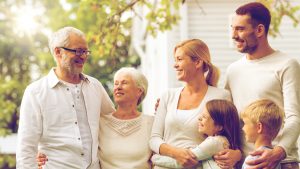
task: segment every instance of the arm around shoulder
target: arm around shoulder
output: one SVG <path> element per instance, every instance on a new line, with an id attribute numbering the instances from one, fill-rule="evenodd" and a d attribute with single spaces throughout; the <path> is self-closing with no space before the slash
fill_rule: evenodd
<path id="1" fill-rule="evenodd" d="M 165 118 L 167 113 L 166 96 L 168 94 L 164 94 L 160 99 L 160 102 L 155 115 L 152 127 L 152 129 L 149 144 L 151 149 L 157 154 L 160 154 L 160 151 L 159 151 L 161 144 L 166 143 L 163 141 L 165 126 L 164 128 L 165 122 Z"/>
<path id="2" fill-rule="evenodd" d="M 105 89 L 99 81 L 100 85 L 100 88 L 101 98 L 102 96 L 101 101 L 101 115 L 103 112 L 104 116 L 105 114 L 109 114 L 113 112 L 114 111 L 115 111 L 114 105 Z"/>

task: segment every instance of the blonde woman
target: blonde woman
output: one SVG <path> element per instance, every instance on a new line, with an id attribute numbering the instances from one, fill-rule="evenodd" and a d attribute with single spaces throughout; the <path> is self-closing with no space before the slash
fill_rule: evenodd
<path id="1" fill-rule="evenodd" d="M 174 58 L 175 62 L 174 66 L 178 80 L 185 82 L 185 86 L 168 90 L 160 99 L 153 125 L 150 142 L 150 146 L 153 151 L 158 154 L 171 157 L 175 159 L 184 167 L 202 168 L 196 159 L 196 157 L 189 149 L 195 147 L 202 142 L 205 138 L 203 134 L 198 132 L 197 125 L 197 119 L 205 107 L 206 102 L 213 99 L 225 99 L 230 100 L 230 93 L 223 89 L 216 88 L 219 77 L 219 71 L 211 62 L 209 50 L 206 44 L 202 41 L 198 39 L 192 39 L 181 42 L 174 48 Z M 163 168 L 158 166 L 154 166 L 154 169 Z M 239 155 L 241 154 L 237 149 Z"/>

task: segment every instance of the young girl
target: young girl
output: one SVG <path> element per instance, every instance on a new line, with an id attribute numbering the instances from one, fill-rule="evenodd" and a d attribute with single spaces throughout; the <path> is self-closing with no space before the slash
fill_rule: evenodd
<path id="1" fill-rule="evenodd" d="M 224 149 L 230 148 L 231 149 L 239 149 L 241 144 L 240 139 L 240 132 L 239 119 L 238 114 L 236 108 L 230 101 L 224 100 L 211 100 L 206 103 L 206 106 L 199 119 L 198 128 L 199 126 L 199 132 L 204 134 L 207 138 L 200 144 L 196 147 L 190 150 L 195 154 L 197 160 L 202 162 L 202 169 L 216 169 L 220 168 L 214 161 L 212 158 L 213 155 Z M 179 164 L 176 160 L 170 157 L 156 154 L 151 159 L 154 165 L 163 167 L 172 168 L 185 168 Z"/>

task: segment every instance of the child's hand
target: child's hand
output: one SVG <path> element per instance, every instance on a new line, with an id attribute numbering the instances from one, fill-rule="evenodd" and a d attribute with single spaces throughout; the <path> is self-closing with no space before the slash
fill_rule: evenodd
<path id="1" fill-rule="evenodd" d="M 228 169 L 233 168 L 236 163 L 241 159 L 242 155 L 240 151 L 240 150 L 225 149 L 221 151 L 213 156 L 213 157 L 215 161 L 221 169 Z"/>
<path id="2" fill-rule="evenodd" d="M 187 167 L 192 167 L 198 164 L 198 160 L 197 162 L 196 157 L 189 149 L 176 148 L 175 152 L 173 154 L 173 158 L 175 158 L 178 162 L 179 163 L 184 167 L 186 168 Z"/>

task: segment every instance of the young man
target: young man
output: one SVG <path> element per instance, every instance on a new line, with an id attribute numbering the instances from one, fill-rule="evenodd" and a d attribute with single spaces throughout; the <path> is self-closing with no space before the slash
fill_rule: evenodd
<path id="1" fill-rule="evenodd" d="M 233 101 L 240 113 L 247 105 L 256 100 L 264 98 L 272 100 L 285 111 L 285 126 L 274 141 L 275 146 L 273 150 L 265 149 L 253 152 L 252 155 L 262 155 L 257 159 L 246 163 L 254 168 L 274 168 L 281 161 L 282 168 L 288 168 L 299 169 L 298 163 L 297 140 L 299 135 L 300 127 L 300 66 L 296 59 L 290 57 L 279 51 L 274 50 L 268 43 L 268 32 L 271 18 L 269 10 L 261 3 L 253 2 L 242 6 L 237 9 L 232 24 L 232 37 L 235 41 L 236 45 L 238 51 L 247 54 L 243 58 L 230 65 L 227 71 L 227 81 L 226 88 L 231 92 Z M 243 150 L 246 155 L 253 149 L 249 144 L 245 143 Z M 227 157 L 215 156 L 216 160 L 226 161 Z"/>
<path id="2" fill-rule="evenodd" d="M 282 125 L 284 116 L 284 112 L 272 101 L 267 99 L 263 99 L 254 102 L 247 106 L 245 110 L 241 113 L 241 117 L 243 121 L 244 125 L 242 129 L 244 130 L 245 136 L 246 141 L 250 143 L 254 143 L 255 147 L 255 150 L 260 150 L 267 149 L 272 150 L 272 141 L 277 135 Z M 259 156 L 248 155 L 245 159 L 245 161 L 242 167 L 244 169 L 251 167 L 245 162 L 247 161 L 257 159 Z M 275 168 L 280 169 L 280 164 Z"/>
<path id="3" fill-rule="evenodd" d="M 111 113 L 114 109 L 112 103 L 100 82 L 94 78 L 83 74 L 82 72 L 84 64 L 90 52 L 84 34 L 78 29 L 71 27 L 66 27 L 55 32 L 49 41 L 49 46 L 52 54 L 56 62 L 57 67 L 51 69 L 48 75 L 31 84 L 26 88 L 21 105 L 16 158 L 17 160 L 17 168 L 24 169 L 28 169 L 37 168 L 36 155 L 38 151 L 47 154 L 49 160 L 46 165 L 46 168 L 99 169 L 98 146 L 98 138 L 100 113 Z"/>

